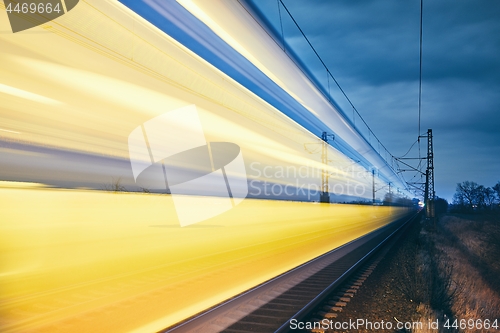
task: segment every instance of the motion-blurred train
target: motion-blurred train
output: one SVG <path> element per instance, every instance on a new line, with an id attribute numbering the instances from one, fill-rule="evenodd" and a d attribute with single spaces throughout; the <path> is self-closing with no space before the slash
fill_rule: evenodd
<path id="1" fill-rule="evenodd" d="M 17 12 L 17 19 L 25 20 L 34 27 L 12 34 L 6 3 L 0 6 L 0 123 L 0 273 L 2 332 L 153 332 L 174 324 L 307 261 L 406 215 L 412 208 L 382 203 L 403 202 L 408 195 L 400 178 L 333 101 L 324 85 L 313 75 L 250 2 L 233 1 L 173 0 L 119 1 L 85 0 L 55 19 L 40 23 Z M 319 201 L 326 191 L 329 203 Z"/>

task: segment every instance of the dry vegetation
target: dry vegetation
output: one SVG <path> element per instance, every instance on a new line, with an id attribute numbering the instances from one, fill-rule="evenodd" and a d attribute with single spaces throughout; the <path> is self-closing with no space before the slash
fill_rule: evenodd
<path id="1" fill-rule="evenodd" d="M 407 241 L 406 246 L 402 247 L 398 253 L 394 264 L 400 273 L 400 277 L 396 281 L 394 287 L 402 293 L 407 300 L 415 304 L 415 311 L 410 316 L 411 321 L 425 323 L 438 320 L 443 324 L 448 318 L 454 318 L 453 305 L 456 300 L 458 288 L 453 279 L 454 267 L 446 252 L 436 245 L 438 235 L 434 232 L 420 226 L 419 232 L 413 233 Z M 436 332 L 424 325 L 422 329 L 413 329 L 412 332 Z M 453 329 L 442 330 L 443 326 L 439 325 L 442 331 L 453 332 Z"/>
<path id="2" fill-rule="evenodd" d="M 496 216 L 444 216 L 439 225 L 439 232 L 436 236 L 438 241 L 436 247 L 445 253 L 449 261 L 453 264 L 452 279 L 457 291 L 451 308 L 456 318 L 468 320 L 500 319 L 500 267 L 498 261 L 500 257 L 500 222 Z M 489 330 L 467 329 L 463 332 L 477 332 L 482 331 L 486 332 Z"/>
<path id="3" fill-rule="evenodd" d="M 402 278 L 396 287 L 411 300 L 417 303 L 416 313 L 412 320 L 418 319 L 423 322 L 438 319 L 444 324 L 448 318 L 452 324 L 456 318 L 467 323 L 466 327 L 455 331 L 466 332 L 498 332 L 500 329 L 492 329 L 478 328 L 478 319 L 481 323 L 488 319 L 492 322 L 497 319 L 500 326 L 500 268 L 498 260 L 500 256 L 500 222 L 496 216 L 472 215 L 451 215 L 441 218 L 436 228 L 422 228 L 418 237 L 400 253 L 400 261 Z M 453 330 L 441 327 L 441 331 L 448 332 Z M 425 328 L 421 332 L 430 331 Z"/>
<path id="4" fill-rule="evenodd" d="M 339 314 L 337 321 L 362 318 L 372 321 L 389 320 L 393 321 L 429 323 L 439 320 L 439 330 L 429 329 L 428 325 L 423 325 L 422 329 L 401 330 L 398 332 L 500 332 L 500 327 L 496 329 L 473 328 L 457 329 L 442 327 L 449 318 L 451 324 L 456 320 L 490 320 L 497 319 L 500 326 L 500 235 L 500 217 L 480 215 L 449 215 L 441 218 L 436 227 L 427 226 L 425 222 L 417 223 L 408 231 L 404 239 L 379 265 L 377 269 L 343 312 Z M 358 330 L 357 332 L 390 332 L 386 330 Z M 351 330 L 330 330 L 327 332 L 355 332 Z"/>

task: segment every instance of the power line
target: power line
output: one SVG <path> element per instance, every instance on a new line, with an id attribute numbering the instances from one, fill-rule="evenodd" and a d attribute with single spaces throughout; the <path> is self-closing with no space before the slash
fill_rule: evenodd
<path id="1" fill-rule="evenodd" d="M 421 157 L 420 149 L 421 123 L 421 112 L 422 90 L 422 60 L 423 38 L 423 0 L 420 0 L 420 22 L 419 45 L 419 84 L 418 107 L 418 131 L 419 153 L 419 157 Z"/>
<path id="2" fill-rule="evenodd" d="M 338 82 L 335 78 L 308 38 L 282 0 L 278 0 L 278 10 L 280 2 L 281 4 L 292 20 L 295 25 L 298 29 L 321 63 L 325 69 L 327 73 L 327 77 L 330 76 L 355 112 L 359 117 L 368 130 L 369 136 L 373 135 L 373 136 L 377 141 L 390 156 L 391 158 L 395 158 L 375 134 L 371 128 L 364 119 L 359 112 Z M 281 11 L 279 9 L 279 14 L 282 36 L 283 44 L 284 42 L 284 37 L 283 32 L 281 15 Z M 392 168 L 388 163 L 386 159 L 385 160 L 386 164 L 391 168 Z M 371 137 L 368 141 L 371 146 Z M 353 117 L 353 121 L 355 121 L 355 117 Z M 383 158 L 382 155 L 378 154 Z M 327 96 L 330 98 L 332 96 Z"/>
<path id="3" fill-rule="evenodd" d="M 307 37 L 294 18 L 288 9 L 285 5 L 282 0 L 278 0 L 282 5 L 296 26 L 311 48 L 322 64 L 326 70 L 327 72 L 332 78 L 349 103 L 354 107 L 354 106 L 340 85 L 334 77 L 330 72 L 328 68 L 311 43 Z M 281 21 L 281 16 L 280 19 Z"/>
<path id="4" fill-rule="evenodd" d="M 280 22 L 281 33 L 282 39 L 282 48 L 285 53 L 286 53 L 284 38 L 284 34 L 282 21 L 281 16 L 281 8 L 280 10 L 279 0 L 277 2 L 278 7 L 278 11 Z"/>
<path id="5" fill-rule="evenodd" d="M 415 144 L 416 144 L 418 140 L 416 140 L 410 147 L 406 153 L 399 158 L 401 158 L 405 157 L 411 150 Z"/>

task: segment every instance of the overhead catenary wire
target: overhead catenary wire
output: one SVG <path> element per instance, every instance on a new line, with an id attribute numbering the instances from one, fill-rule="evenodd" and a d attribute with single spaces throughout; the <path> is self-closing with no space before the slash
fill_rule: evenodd
<path id="1" fill-rule="evenodd" d="M 418 156 L 419 162 L 416 169 L 421 170 L 412 177 L 413 180 L 418 175 L 421 182 L 423 177 L 423 172 L 421 171 L 422 165 L 423 159 L 421 153 L 421 145 L 420 138 L 424 136 L 421 133 L 421 122 L 422 100 L 422 89 L 423 75 L 422 77 L 423 69 L 423 0 L 420 0 L 420 7 L 419 42 L 419 77 L 418 100 L 418 134 L 417 138 L 418 146 Z M 406 156 L 415 144 L 414 142 L 408 151 L 403 157 Z"/>
<path id="2" fill-rule="evenodd" d="M 414 146 L 418 141 L 417 139 L 410 147 L 407 152 L 403 155 L 398 158 L 402 158 L 408 155 L 408 154 Z"/>
<path id="3" fill-rule="evenodd" d="M 418 146 L 419 150 L 419 159 L 421 156 L 420 144 L 421 128 L 421 115 L 422 93 L 422 64 L 423 42 L 423 0 L 420 0 L 420 21 L 419 44 L 419 81 L 418 104 L 418 138 L 417 140 L 419 144 Z"/>
<path id="4" fill-rule="evenodd" d="M 278 11 L 280 22 L 281 33 L 282 41 L 281 39 L 282 44 L 282 48 L 285 53 L 286 53 L 285 43 L 284 38 L 284 33 L 282 21 L 281 16 L 281 11 L 280 7 L 279 0 L 277 0 Z"/>
<path id="5" fill-rule="evenodd" d="M 390 152 L 387 148 L 380 140 L 376 135 L 368 124 L 361 115 L 353 103 L 329 69 L 310 41 L 289 10 L 282 0 L 278 0 L 278 11 L 280 22 L 282 36 L 283 48 L 285 49 L 283 29 L 281 14 L 281 12 L 279 4 L 281 4 L 295 25 L 310 47 L 316 56 L 323 66 L 327 73 L 327 78 L 330 77 L 335 83 L 344 97 L 363 123 L 368 130 L 368 134 L 369 136 L 368 141 L 371 146 L 371 136 L 373 135 L 374 138 L 383 148 L 390 156 L 393 160 L 396 157 L 390 153 Z M 387 161 L 387 158 L 384 159 L 379 151 L 379 154 L 385 161 L 388 166 L 392 168 Z M 355 121 L 355 117 L 353 117 L 353 124 Z M 330 100 L 331 96 L 329 95 L 328 97 Z M 330 93 L 328 90 L 328 95 Z M 329 86 L 329 80 L 328 83 Z"/>

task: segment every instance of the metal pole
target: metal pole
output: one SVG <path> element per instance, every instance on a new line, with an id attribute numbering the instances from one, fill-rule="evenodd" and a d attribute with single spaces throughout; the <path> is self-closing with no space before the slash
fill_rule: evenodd
<path id="1" fill-rule="evenodd" d="M 433 140 L 432 129 L 428 129 L 427 135 L 428 139 L 427 165 L 427 174 L 426 172 L 427 179 L 426 183 L 427 197 L 426 205 L 427 205 L 426 213 L 428 218 L 433 219 L 435 218 L 434 199 L 435 201 L 434 180 L 434 176 L 433 153 Z"/>
<path id="2" fill-rule="evenodd" d="M 320 202 L 328 203 L 330 202 L 329 189 L 328 179 L 329 179 L 327 167 L 328 163 L 327 150 L 328 135 L 327 132 L 323 132 L 322 135 L 322 159 L 323 167 L 322 174 L 321 187 Z"/>
<path id="3" fill-rule="evenodd" d="M 372 198 L 373 202 L 372 200 L 373 205 L 375 205 L 375 171 L 373 168 L 372 173 L 372 194 L 373 200 Z"/>

